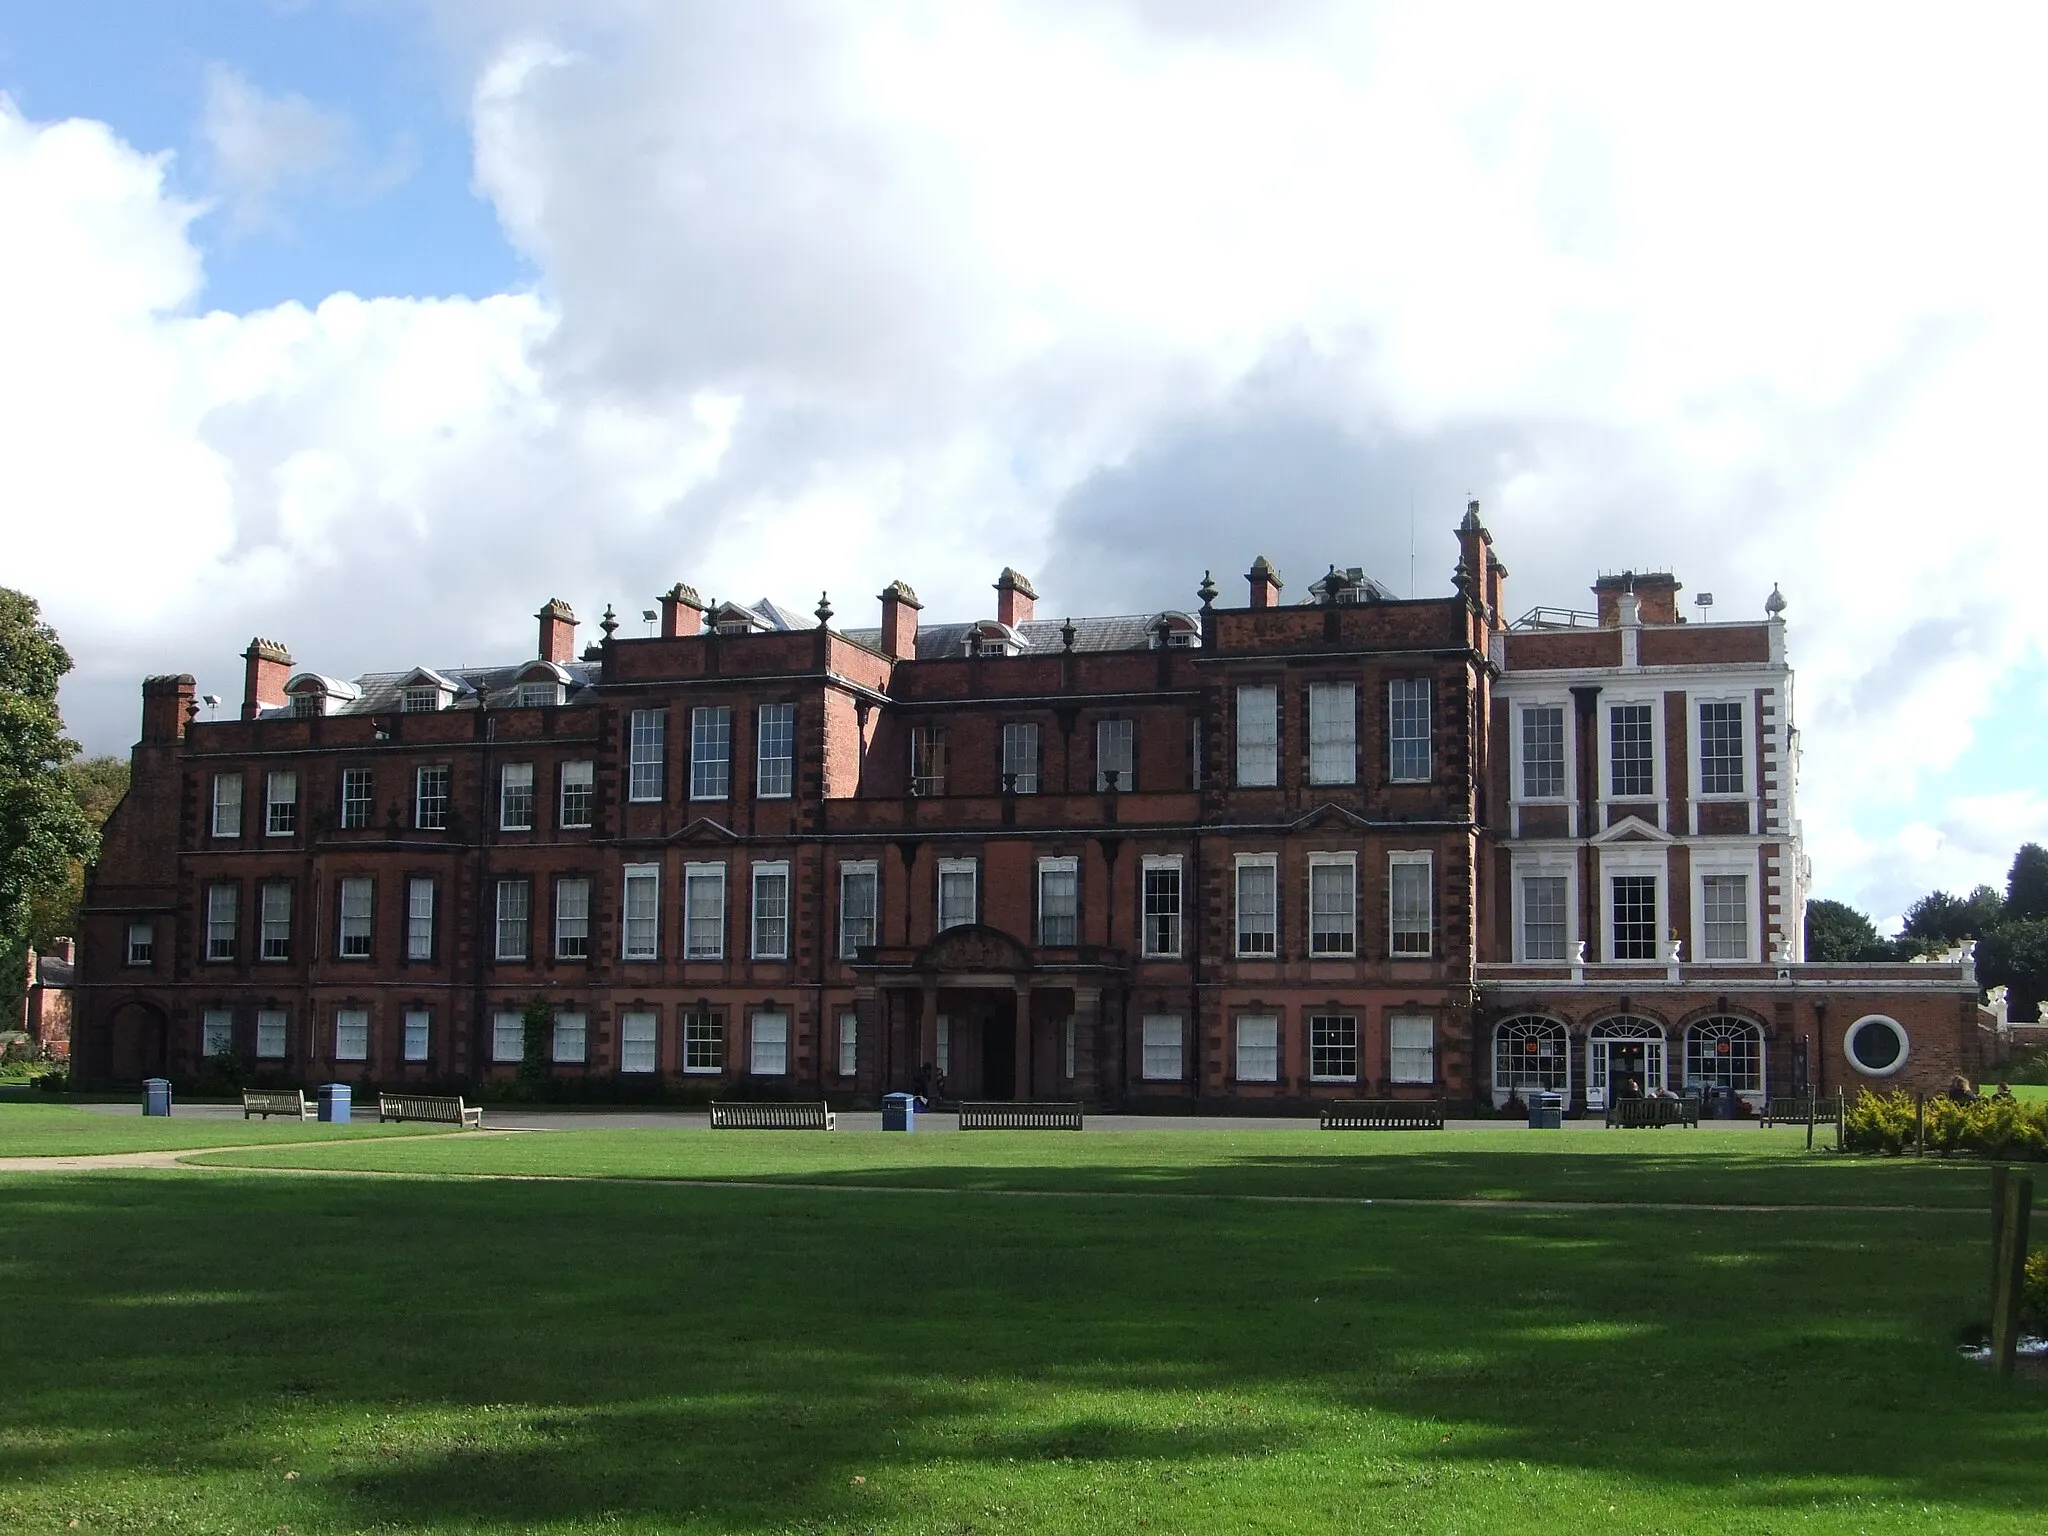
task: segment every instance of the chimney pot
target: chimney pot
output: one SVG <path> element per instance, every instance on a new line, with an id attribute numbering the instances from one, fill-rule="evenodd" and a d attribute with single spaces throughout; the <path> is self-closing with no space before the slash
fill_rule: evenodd
<path id="1" fill-rule="evenodd" d="M 1031 621 L 1035 611 L 1036 592 L 1029 580 L 1012 568 L 1005 567 L 994 586 L 998 596 L 997 618 L 1000 622 L 1012 628 Z"/>
<path id="2" fill-rule="evenodd" d="M 702 618 L 705 605 L 694 587 L 679 582 L 661 597 L 661 634 L 663 638 L 677 638 L 699 634 L 702 629 Z"/>
<path id="3" fill-rule="evenodd" d="M 575 659 L 575 633 L 578 621 L 568 604 L 559 599 L 551 599 L 536 615 L 539 622 L 539 658 L 557 664 L 565 664 Z"/>
<path id="4" fill-rule="evenodd" d="M 1284 585 L 1279 572 L 1263 554 L 1255 559 L 1247 577 L 1250 588 L 1250 606 L 1255 609 L 1277 606 L 1279 594 Z"/>
<path id="5" fill-rule="evenodd" d="M 880 595 L 882 610 L 881 651 L 896 660 L 914 660 L 918 612 L 923 606 L 906 582 L 898 580 L 891 583 Z"/>

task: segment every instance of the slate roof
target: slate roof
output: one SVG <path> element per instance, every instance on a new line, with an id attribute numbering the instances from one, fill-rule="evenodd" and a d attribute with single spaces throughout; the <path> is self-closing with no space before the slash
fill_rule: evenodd
<path id="1" fill-rule="evenodd" d="M 1076 652 L 1103 652 L 1151 649 L 1152 643 L 1151 627 L 1157 614 L 1074 619 Z M 971 623 L 919 625 L 915 639 L 915 656 L 919 660 L 962 656 Z M 1025 655 L 1057 655 L 1063 650 L 1062 620 L 1034 620 L 1014 627 L 1026 643 Z M 847 639 L 880 650 L 882 633 L 879 628 L 840 630 Z"/>
<path id="2" fill-rule="evenodd" d="M 479 687 L 506 707 L 519 675 L 540 660 L 534 657 L 513 665 L 429 668 L 457 685 L 458 691 L 446 708 L 457 710 L 477 708 Z M 331 716 L 400 712 L 403 686 L 420 668 L 409 668 L 405 671 L 363 675 L 353 680 L 362 695 L 331 711 Z M 596 662 L 572 662 L 558 666 L 570 679 L 565 695 L 565 703 L 580 703 L 598 678 L 601 668 Z M 265 718 L 290 716 L 290 706 L 263 711 Z"/>

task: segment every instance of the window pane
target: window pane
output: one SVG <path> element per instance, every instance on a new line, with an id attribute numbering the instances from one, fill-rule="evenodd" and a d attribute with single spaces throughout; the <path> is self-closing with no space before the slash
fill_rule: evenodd
<path id="1" fill-rule="evenodd" d="M 448 826 L 450 769 L 445 766 L 420 767 L 416 775 L 415 826 L 423 830 L 443 830 Z"/>
<path id="2" fill-rule="evenodd" d="M 838 1055 L 838 1074 L 846 1079 L 857 1076 L 858 1058 L 858 1018 L 854 1012 L 841 1013 L 839 1024 Z"/>
<path id="3" fill-rule="evenodd" d="M 1311 1078 L 1315 1081 L 1357 1081 L 1357 1021 L 1354 1017 L 1317 1015 L 1310 1018 L 1310 1058 Z"/>
<path id="4" fill-rule="evenodd" d="M 777 959 L 787 958 L 788 949 L 788 908 L 789 876 L 788 865 L 756 865 L 753 874 L 753 954 L 756 958 Z"/>
<path id="5" fill-rule="evenodd" d="M 692 767 L 691 798 L 697 800 L 726 799 L 730 791 L 731 713 L 728 706 L 697 707 L 692 712 Z"/>
<path id="6" fill-rule="evenodd" d="M 624 875 L 622 956 L 631 960 L 652 960 L 658 955 L 659 906 L 659 872 L 655 866 L 629 866 Z"/>
<path id="7" fill-rule="evenodd" d="M 561 770 L 559 825 L 565 829 L 591 827 L 594 817 L 594 764 L 587 760 L 564 763 Z"/>
<path id="8" fill-rule="evenodd" d="M 1617 960 L 1656 960 L 1658 934 L 1656 916 L 1657 879 L 1653 876 L 1616 876 L 1611 882 L 1612 906 L 1613 958 Z"/>
<path id="9" fill-rule="evenodd" d="M 621 1045 L 620 1070 L 624 1073 L 651 1073 L 657 1070 L 657 1018 L 652 1012 L 636 1011 L 621 1015 Z"/>
<path id="10" fill-rule="evenodd" d="M 531 830 L 533 823 L 534 797 L 534 769 L 532 764 L 507 764 L 501 771 L 501 828 L 507 830 Z"/>
<path id="11" fill-rule="evenodd" d="M 1182 1054 L 1182 1020 L 1177 1016 L 1146 1016 L 1142 1022 L 1142 1076 L 1148 1081 L 1179 1081 L 1183 1075 Z"/>
<path id="12" fill-rule="evenodd" d="M 1702 703 L 1700 711 L 1701 794 L 1742 794 L 1745 789 L 1743 741 L 1743 706 L 1739 703 Z"/>
<path id="13" fill-rule="evenodd" d="M 1747 960 L 1750 953 L 1747 890 L 1747 877 L 1742 875 L 1713 875 L 1702 878 L 1704 958 L 1710 960 Z"/>
<path id="14" fill-rule="evenodd" d="M 1273 863 L 1239 863 L 1236 870 L 1237 950 L 1240 955 L 1274 955 L 1277 951 L 1277 870 Z"/>
<path id="15" fill-rule="evenodd" d="M 922 726 L 911 729 L 911 755 L 912 793 L 920 797 L 943 795 L 946 791 L 946 738 L 943 726 Z"/>
<path id="16" fill-rule="evenodd" d="M 753 1075 L 775 1076 L 786 1075 L 788 1068 L 788 1020 L 786 1016 L 775 1014 L 759 1014 L 752 1020 L 752 1046 L 750 1070 Z"/>
<path id="17" fill-rule="evenodd" d="M 1143 951 L 1147 956 L 1174 957 L 1181 953 L 1181 866 L 1179 860 L 1146 860 L 1142 870 L 1143 890 L 1142 936 Z"/>
<path id="18" fill-rule="evenodd" d="M 415 877 L 408 881 L 407 957 L 414 960 L 430 960 L 433 956 L 435 904 L 435 883 L 431 878 Z"/>
<path id="19" fill-rule="evenodd" d="M 1264 686 L 1242 686 L 1237 689 L 1236 744 L 1236 779 L 1240 786 L 1270 786 L 1278 783 L 1278 696 L 1276 688 Z"/>
<path id="20" fill-rule="evenodd" d="M 717 959 L 723 957 L 724 889 L 724 867 L 717 865 L 692 865 L 685 869 L 685 959 Z"/>
<path id="21" fill-rule="evenodd" d="M 1616 798 L 1648 798 L 1655 794 L 1653 731 L 1653 705 L 1616 705 L 1610 712 L 1611 797 Z"/>
<path id="22" fill-rule="evenodd" d="M 343 1009 L 336 1012 L 335 1058 L 341 1061 L 366 1061 L 368 1054 L 368 1014 L 366 1010 L 353 1010 Z"/>
<path id="23" fill-rule="evenodd" d="M 790 797 L 793 789 L 795 707 L 793 703 L 779 703 L 762 706 L 759 712 L 757 752 L 757 795 L 766 798 Z"/>
<path id="24" fill-rule="evenodd" d="M 1097 722 L 1097 767 L 1095 787 L 1098 792 L 1108 790 L 1113 773 L 1117 789 L 1126 791 L 1135 789 L 1134 758 L 1134 722 L 1127 720 L 1105 720 Z"/>
<path id="25" fill-rule="evenodd" d="M 588 936 L 589 932 L 590 884 L 586 878 L 558 880 L 556 887 L 556 915 L 555 954 L 560 959 L 587 959 L 589 952 Z"/>
<path id="26" fill-rule="evenodd" d="M 529 952 L 530 909 L 530 887 L 525 880 L 502 880 L 497 883 L 496 900 L 496 959 L 526 959 Z"/>
<path id="27" fill-rule="evenodd" d="M 551 1058 L 553 1062 L 575 1064 L 584 1062 L 586 1058 L 586 1017 L 583 1013 L 559 1012 L 555 1017 L 552 1040 Z"/>
<path id="28" fill-rule="evenodd" d="M 146 965 L 153 962 L 153 946 L 154 930 L 151 922 L 129 923 L 127 935 L 127 963 L 131 965 Z"/>
<path id="29" fill-rule="evenodd" d="M 1010 723 L 1003 727 L 1003 775 L 1017 794 L 1034 794 L 1038 792 L 1039 728 L 1036 723 Z"/>
<path id="30" fill-rule="evenodd" d="M 1433 945 L 1433 867 L 1427 860 L 1404 859 L 1390 863 L 1390 949 L 1395 956 L 1417 957 L 1430 955 Z"/>
<path id="31" fill-rule="evenodd" d="M 207 944 L 207 959 L 211 961 L 234 960 L 236 951 L 236 935 L 238 912 L 238 889 L 230 885 L 214 885 L 208 889 Z"/>
<path id="32" fill-rule="evenodd" d="M 1069 948 L 1078 942 L 1078 866 L 1075 860 L 1040 860 L 1038 867 L 1039 885 L 1039 945 Z"/>
<path id="33" fill-rule="evenodd" d="M 287 1016 L 285 1011 L 266 1009 L 258 1011 L 256 1053 L 259 1060 L 282 1060 L 287 1053 Z"/>
<path id="34" fill-rule="evenodd" d="M 224 1055 L 233 1050 L 233 1024 L 231 1011 L 223 1009 L 209 1009 L 204 1012 L 202 1018 L 202 1055 L 209 1059 Z"/>
<path id="35" fill-rule="evenodd" d="M 1314 861 L 1310 866 L 1310 955 L 1349 955 L 1355 952 L 1355 875 L 1353 861 Z"/>
<path id="36" fill-rule="evenodd" d="M 493 1015 L 492 1058 L 494 1063 L 517 1063 L 523 1059 L 525 1047 L 523 1017 L 517 1012 L 500 1012 Z"/>
<path id="37" fill-rule="evenodd" d="M 1527 707 L 1522 712 L 1522 795 L 1528 799 L 1561 798 L 1565 793 L 1564 711 L 1561 706 Z"/>
<path id="38" fill-rule="evenodd" d="M 261 890 L 261 958 L 268 960 L 285 960 L 290 958 L 291 948 L 293 887 L 284 883 L 266 883 Z"/>
<path id="39" fill-rule="evenodd" d="M 275 836 L 293 834 L 296 829 L 297 795 L 297 773 L 288 771 L 268 773 L 266 780 L 266 834 Z"/>
<path id="40" fill-rule="evenodd" d="M 212 835 L 216 837 L 238 837 L 242 831 L 243 781 L 241 774 L 224 774 L 215 776 L 212 825 Z"/>
<path id="41" fill-rule="evenodd" d="M 1278 1019 L 1270 1017 L 1240 1017 L 1237 1026 L 1236 1080 L 1243 1082 L 1276 1082 L 1278 1078 L 1279 1052 Z"/>
<path id="42" fill-rule="evenodd" d="M 875 945 L 878 889 L 878 867 L 874 863 L 848 863 L 841 865 L 841 958 L 856 959 L 858 949 Z"/>
<path id="43" fill-rule="evenodd" d="M 342 958 L 367 958 L 371 952 L 373 901 L 372 882 L 366 878 L 352 878 L 341 881 L 339 900 L 340 934 L 339 952 Z"/>
<path id="44" fill-rule="evenodd" d="M 403 1059 L 407 1062 L 426 1062 L 430 1055 L 431 1016 L 426 1010 L 409 1010 L 404 1014 L 403 1035 Z"/>
<path id="45" fill-rule="evenodd" d="M 1522 879 L 1523 909 L 1523 958 L 1529 960 L 1562 960 L 1567 958 L 1567 879 L 1563 876 L 1533 876 Z"/>
<path id="46" fill-rule="evenodd" d="M 341 826 L 346 829 L 360 829 L 369 826 L 373 787 L 372 775 L 368 770 L 350 769 L 342 773 Z"/>
<path id="47" fill-rule="evenodd" d="M 1313 785 L 1345 785 L 1356 781 L 1355 725 L 1355 686 L 1348 683 L 1317 683 L 1309 688 L 1310 780 Z"/>
<path id="48" fill-rule="evenodd" d="M 1747 1020 L 1717 1016 L 1694 1026 L 1688 1031 L 1686 1045 L 1686 1085 L 1690 1088 L 1709 1086 L 1724 1086 L 1749 1095 L 1763 1092 L 1763 1065 L 1761 1029 Z"/>
<path id="49" fill-rule="evenodd" d="M 1435 1081 L 1433 1020 L 1427 1017 L 1397 1016 L 1391 1020 L 1390 1039 L 1390 1078 L 1395 1083 L 1431 1083 Z"/>
<path id="50" fill-rule="evenodd" d="M 1563 1091 L 1568 1087 L 1569 1061 L 1566 1032 L 1561 1024 L 1543 1018 L 1524 1016 L 1505 1021 L 1496 1029 L 1494 1085 L 1501 1092 L 1520 1092 L 1532 1089 Z"/>
<path id="51" fill-rule="evenodd" d="M 1429 679 L 1400 679 L 1391 682 L 1389 692 L 1389 774 L 1394 781 L 1427 782 L 1432 776 L 1431 729 L 1431 685 Z"/>
<path id="52" fill-rule="evenodd" d="M 634 801 L 659 801 L 662 797 L 665 736 L 665 711 L 650 709 L 632 711 L 629 733 L 629 798 Z"/>
<path id="53" fill-rule="evenodd" d="M 976 918 L 976 891 L 977 865 L 971 860 L 941 860 L 939 864 L 938 927 L 940 931 L 973 923 Z"/>

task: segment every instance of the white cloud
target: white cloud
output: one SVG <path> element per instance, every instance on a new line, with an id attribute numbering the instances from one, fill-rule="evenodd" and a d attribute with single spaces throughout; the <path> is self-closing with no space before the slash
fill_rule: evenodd
<path id="1" fill-rule="evenodd" d="M 215 62 L 206 71 L 204 100 L 198 131 L 212 177 L 226 208 L 230 230 L 237 234 L 284 226 L 280 201 L 295 190 L 319 186 L 354 203 L 367 202 L 411 175 L 416 153 L 408 140 L 395 141 L 380 163 L 373 163 L 360 143 L 355 124 L 346 112 L 320 107 L 298 92 L 267 93 L 226 64 Z"/>

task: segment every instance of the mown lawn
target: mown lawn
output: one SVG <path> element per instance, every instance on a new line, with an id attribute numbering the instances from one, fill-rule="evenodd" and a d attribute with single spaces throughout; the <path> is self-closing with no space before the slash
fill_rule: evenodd
<path id="1" fill-rule="evenodd" d="M 1982 1225 L 1966 1213 L 1575 1210 L 921 1194 L 594 1181 L 339 1179 L 193 1171 L 12 1175 L 0 1188 L 0 1282 L 36 1323 L 0 1332 L 0 1529 L 108 1531 L 572 1530 L 937 1532 L 1324 1531 L 2032 1531 L 2048 1506 L 2048 1391 L 1958 1363 L 1951 1337 L 1984 1309 Z M 1187 1147 L 1161 1191 L 1249 1166 L 1270 1192 L 1321 1192 L 1350 1165 L 1548 1192 L 1577 1186 L 1583 1161 L 1625 1186 L 1663 1178 L 1648 1150 L 1549 1154 L 1559 1185 L 1512 1166 L 1489 1181 L 1464 1138 L 1352 1137 L 1284 1177 L 1289 1145 L 1263 1138 L 1268 1163 L 1189 1131 L 1122 1137 L 796 1138 L 659 1132 L 695 1163 L 892 1157 L 1026 1186 L 1032 1149 L 1053 1177 L 1144 1189 L 1174 1145 Z M 616 1131 L 333 1147 L 319 1157 L 617 1158 Z M 1844 1166 L 1771 1152 L 1693 1137 L 1694 1189 L 1738 1195 L 1760 1171 L 1826 1188 Z M 1916 1185 L 1925 1171 L 1896 1163 L 1859 1166 Z"/>
<path id="2" fill-rule="evenodd" d="M 189 1117 L 147 1118 L 137 1109 L 130 1115 L 97 1114 L 66 1105 L 0 1103 L 0 1157 L 67 1156 L 290 1142 L 316 1143 L 446 1131 L 446 1127 L 377 1124 L 374 1120 L 338 1125 L 298 1122 L 285 1119 L 255 1120 Z"/>
<path id="3" fill-rule="evenodd" d="M 1446 1198 L 1842 1205 L 1983 1206 L 1987 1184 L 1985 1164 L 1971 1159 L 1880 1159 L 1805 1152 L 1805 1128 L 1609 1131 L 1595 1127 L 1548 1132 L 1519 1129 L 1430 1132 L 1219 1131 L 888 1133 L 715 1132 L 699 1129 L 626 1129 L 448 1136 L 430 1142 L 220 1153 L 203 1161 L 231 1165 L 295 1166 L 417 1173 L 733 1180 L 911 1189 L 1004 1189 L 1112 1193 L 1261 1194 L 1377 1199 Z"/>

